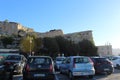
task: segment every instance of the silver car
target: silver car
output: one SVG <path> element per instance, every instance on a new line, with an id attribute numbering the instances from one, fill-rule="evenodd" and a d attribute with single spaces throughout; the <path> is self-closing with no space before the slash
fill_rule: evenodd
<path id="1" fill-rule="evenodd" d="M 55 69 L 59 70 L 60 66 L 62 62 L 66 57 L 56 57 L 55 62 Z"/>
<path id="2" fill-rule="evenodd" d="M 94 74 L 95 76 L 95 71 L 92 60 L 88 57 L 82 56 L 69 56 L 71 57 L 67 57 L 62 63 L 60 67 L 60 73 L 64 73 L 68 74 L 71 80 L 74 80 L 75 77 L 84 76 L 88 76 L 89 78 L 93 78 Z"/>

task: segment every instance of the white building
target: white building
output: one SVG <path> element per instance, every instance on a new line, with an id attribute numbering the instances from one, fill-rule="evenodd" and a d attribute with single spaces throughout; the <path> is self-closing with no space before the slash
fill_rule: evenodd
<path id="1" fill-rule="evenodd" d="M 104 45 L 102 46 L 97 46 L 98 48 L 98 54 L 103 57 L 108 56 L 114 55 L 112 53 L 112 45 Z"/>

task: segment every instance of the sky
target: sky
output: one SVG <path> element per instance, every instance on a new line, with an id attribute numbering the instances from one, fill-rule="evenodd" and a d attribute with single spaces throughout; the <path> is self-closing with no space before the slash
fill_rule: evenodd
<path id="1" fill-rule="evenodd" d="M 7 19 L 8 21 L 12 22 L 16 22 L 22 24 L 22 25 L 27 27 L 32 28 L 37 32 L 46 32 L 53 29 L 63 29 L 61 30 L 65 33 L 63 34 L 78 32 L 90 30 L 92 30 L 92 32 L 94 40 L 96 46 L 105 45 L 111 44 L 113 48 L 120 48 L 120 5 L 120 0 L 0 0 L 0 21 L 3 21 Z"/>

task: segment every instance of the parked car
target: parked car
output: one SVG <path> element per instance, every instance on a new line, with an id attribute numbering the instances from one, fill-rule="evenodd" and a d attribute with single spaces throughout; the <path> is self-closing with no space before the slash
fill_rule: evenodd
<path id="1" fill-rule="evenodd" d="M 4 64 L 4 56 L 0 55 L 0 79 L 3 79 L 5 74 L 4 67 L 3 62 Z"/>
<path id="2" fill-rule="evenodd" d="M 95 71 L 92 60 L 88 57 L 82 56 L 69 56 L 71 57 L 67 57 L 62 63 L 60 67 L 60 73 L 64 73 L 68 74 L 71 80 L 75 80 L 73 79 L 80 76 L 88 76 L 89 78 L 93 78 L 93 77 L 95 73 Z"/>
<path id="3" fill-rule="evenodd" d="M 4 62 L 7 56 L 11 54 L 8 53 L 0 53 L 0 79 L 3 80 L 9 80 L 10 74 L 6 72 L 4 66 L 5 68 L 4 63 Z"/>
<path id="4" fill-rule="evenodd" d="M 56 57 L 55 62 L 54 60 L 55 64 L 55 69 L 59 70 L 60 68 L 60 66 L 62 62 L 66 57 Z"/>
<path id="5" fill-rule="evenodd" d="M 12 70 L 13 73 L 17 73 L 21 74 L 23 70 L 23 68 L 27 60 L 23 55 L 17 54 L 11 54 L 7 56 L 4 62 L 4 64 L 6 72 L 11 72 Z"/>
<path id="6" fill-rule="evenodd" d="M 95 73 L 103 74 L 104 73 L 110 74 L 113 73 L 114 69 L 112 62 L 106 58 L 100 57 L 93 57 L 91 58 L 94 63 Z"/>
<path id="7" fill-rule="evenodd" d="M 24 68 L 23 73 L 23 80 L 28 80 L 41 79 L 54 80 L 55 78 L 55 76 L 54 63 L 51 57 L 47 56 L 30 56 L 28 59 L 28 60 Z"/>
<path id="8" fill-rule="evenodd" d="M 109 59 L 113 64 L 114 67 L 120 69 L 120 56 L 113 56 L 110 58 Z"/>

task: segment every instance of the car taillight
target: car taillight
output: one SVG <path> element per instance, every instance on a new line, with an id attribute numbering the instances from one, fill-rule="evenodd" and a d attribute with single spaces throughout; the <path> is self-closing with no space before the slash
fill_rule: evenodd
<path id="1" fill-rule="evenodd" d="M 108 63 L 112 65 L 113 64 L 110 60 Z"/>
<path id="2" fill-rule="evenodd" d="M 51 73 L 53 71 L 53 67 L 51 63 L 49 70 Z"/>
<path id="3" fill-rule="evenodd" d="M 96 63 L 97 66 L 101 64 L 102 63 Z"/>
<path id="4" fill-rule="evenodd" d="M 94 65 L 93 61 L 89 58 L 90 63 L 93 65 Z"/>
<path id="5" fill-rule="evenodd" d="M 10 65 L 12 63 L 8 62 L 3 63 L 6 65 Z"/>
<path id="6" fill-rule="evenodd" d="M 77 67 L 75 65 L 75 60 L 74 58 L 73 64 L 73 68 Z"/>
<path id="7" fill-rule="evenodd" d="M 26 65 L 26 71 L 29 72 L 30 70 L 30 69 L 29 65 Z"/>

